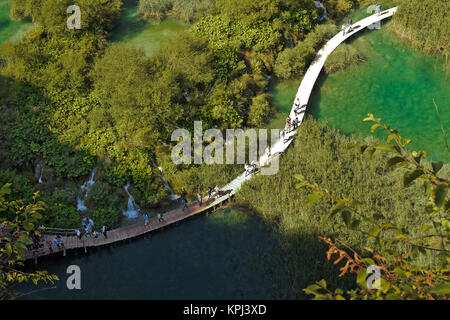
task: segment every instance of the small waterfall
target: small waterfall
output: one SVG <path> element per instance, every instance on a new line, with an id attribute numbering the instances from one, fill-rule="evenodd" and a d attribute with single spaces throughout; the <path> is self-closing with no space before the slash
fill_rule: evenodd
<path id="1" fill-rule="evenodd" d="M 139 213 L 139 209 L 135 202 L 134 198 L 133 198 L 128 189 L 130 185 L 130 183 L 129 181 L 125 187 L 124 185 L 124 188 L 127 193 L 129 198 L 128 199 L 127 209 L 125 210 L 123 209 L 122 211 L 123 215 L 127 217 L 128 218 L 137 218 Z"/>
<path id="2" fill-rule="evenodd" d="M 39 177 L 38 182 L 40 184 L 44 183 L 43 182 L 42 177 L 44 169 L 42 166 L 40 175 Z"/>
<path id="3" fill-rule="evenodd" d="M 163 174 L 163 171 L 161 167 L 158 167 L 159 171 L 161 172 L 163 183 L 166 189 L 169 191 L 170 195 L 170 199 L 173 201 L 174 201 L 180 198 L 180 196 L 175 194 L 173 190 L 165 178 Z"/>
<path id="4" fill-rule="evenodd" d="M 326 9 L 321 1 L 314 1 L 314 3 L 316 7 L 317 8 L 321 8 L 325 11 L 324 12 L 323 16 L 318 19 L 318 22 L 320 22 L 325 19 L 328 18 L 328 14 Z"/>
<path id="5" fill-rule="evenodd" d="M 41 159 L 37 165 L 36 164 L 35 176 L 38 180 L 38 183 L 41 184 L 43 183 L 42 176 L 43 176 L 44 168 L 42 160 Z"/>
<path id="6" fill-rule="evenodd" d="M 90 179 L 83 184 L 80 188 L 80 193 L 78 197 L 77 198 L 77 209 L 80 211 L 87 211 L 88 208 L 85 206 L 85 202 L 87 198 L 90 189 L 94 184 L 95 183 L 94 178 L 97 168 L 94 168 L 92 172 L 91 173 Z"/>
<path id="7" fill-rule="evenodd" d="M 183 96 L 187 102 L 190 102 L 192 99 L 187 90 L 185 90 L 184 89 Z"/>
<path id="8" fill-rule="evenodd" d="M 174 201 L 180 198 L 180 196 L 175 194 L 173 190 L 166 179 L 165 179 L 162 168 L 159 166 L 156 165 L 158 164 L 154 161 L 153 160 L 153 165 L 158 168 L 161 173 L 161 175 L 163 182 L 165 188 L 169 191 L 170 197 L 171 200 Z"/>

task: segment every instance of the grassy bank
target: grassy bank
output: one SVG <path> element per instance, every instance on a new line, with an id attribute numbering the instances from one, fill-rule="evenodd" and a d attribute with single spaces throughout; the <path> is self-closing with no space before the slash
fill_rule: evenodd
<path id="1" fill-rule="evenodd" d="M 450 1 L 416 0 L 400 1 L 399 8 L 392 21 L 389 27 L 392 32 L 401 38 L 409 42 L 417 48 L 425 52 L 432 54 L 438 54 L 444 56 L 446 60 L 446 68 L 450 70 L 450 63 L 449 59 L 450 51 L 449 41 L 450 27 L 450 18 L 448 14 L 450 10 Z"/>

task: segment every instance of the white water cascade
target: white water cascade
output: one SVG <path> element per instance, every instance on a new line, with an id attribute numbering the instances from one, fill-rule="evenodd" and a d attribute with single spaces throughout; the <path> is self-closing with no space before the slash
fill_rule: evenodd
<path id="1" fill-rule="evenodd" d="M 180 198 L 180 196 L 175 194 L 173 190 L 166 179 L 165 178 L 163 174 L 163 171 L 161 167 L 158 167 L 159 171 L 160 170 L 162 177 L 163 183 L 166 189 L 169 191 L 170 197 L 171 200 L 174 201 Z"/>
<path id="2" fill-rule="evenodd" d="M 35 177 L 38 178 L 38 183 L 41 184 L 43 183 L 42 176 L 43 176 L 44 168 L 42 161 L 42 159 L 36 166 Z"/>
<path id="3" fill-rule="evenodd" d="M 163 171 L 163 170 L 160 166 L 159 167 L 155 161 L 153 161 L 153 165 L 161 172 L 161 175 L 164 187 L 168 190 L 170 199 L 173 201 L 174 201 L 180 198 L 180 196 L 175 194 L 173 190 L 168 182 L 164 176 Z"/>
<path id="4" fill-rule="evenodd" d="M 85 206 L 85 202 L 87 198 L 89 191 L 94 184 L 95 183 L 94 178 L 97 168 L 94 168 L 92 172 L 91 173 L 90 179 L 83 184 L 80 188 L 80 193 L 78 197 L 77 198 L 77 209 L 80 211 L 87 211 L 88 208 Z"/>
<path id="5" fill-rule="evenodd" d="M 314 1 L 315 6 L 318 8 L 322 8 L 324 11 L 324 13 L 322 17 L 320 17 L 318 22 L 320 22 L 325 19 L 328 18 L 328 14 L 326 9 L 321 1 Z"/>
<path id="6" fill-rule="evenodd" d="M 124 208 L 122 211 L 123 215 L 129 218 L 134 219 L 132 218 L 137 218 L 139 214 L 139 208 L 136 204 L 134 199 L 130 193 L 128 189 L 130 185 L 130 183 L 129 181 L 125 187 L 124 185 L 124 188 L 128 195 L 128 202 L 126 211 Z"/>

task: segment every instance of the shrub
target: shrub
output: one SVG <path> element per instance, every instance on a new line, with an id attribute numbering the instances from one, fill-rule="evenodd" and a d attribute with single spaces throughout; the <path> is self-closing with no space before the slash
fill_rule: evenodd
<path id="1" fill-rule="evenodd" d="M 357 49 L 351 45 L 348 45 L 344 43 L 339 46 L 327 59 L 325 62 L 324 67 L 325 72 L 329 74 L 345 69 L 351 66 L 357 65 L 365 61 L 366 61 L 366 57 L 361 53 Z"/>
<path id="2" fill-rule="evenodd" d="M 277 76 L 282 79 L 289 79 L 301 76 L 305 73 L 307 68 L 311 62 L 314 58 L 315 52 L 313 48 L 304 43 L 301 43 L 292 49 L 287 48 L 279 54 L 274 67 L 274 71 Z"/>
<path id="3" fill-rule="evenodd" d="M 268 101 L 268 94 L 261 94 L 253 98 L 248 117 L 248 124 L 256 127 L 261 126 L 267 121 L 270 111 L 270 105 Z"/>

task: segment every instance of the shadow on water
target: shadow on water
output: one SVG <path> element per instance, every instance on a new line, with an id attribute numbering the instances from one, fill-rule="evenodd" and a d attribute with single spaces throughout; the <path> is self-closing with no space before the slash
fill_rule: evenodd
<path id="1" fill-rule="evenodd" d="M 21 299 L 296 299 L 310 299 L 300 290 L 323 278 L 332 285 L 337 283 L 341 287 L 344 282 L 336 277 L 337 267 L 325 259 L 325 246 L 315 238 L 306 236 L 303 232 L 291 232 L 281 235 L 266 224 L 257 216 L 244 209 L 234 208 L 219 211 L 212 215 L 194 217 L 179 224 L 153 233 L 148 236 L 102 248 L 91 248 L 86 255 L 83 251 L 71 252 L 65 257 L 49 257 L 40 259 L 37 267 L 59 276 L 60 280 L 54 285 L 23 285 L 18 288 L 24 295 Z M 68 276 L 65 271 L 69 265 L 78 265 L 81 270 L 81 290 L 67 290 L 66 283 Z M 36 267 L 29 261 L 25 269 L 30 270 Z M 290 250 L 291 254 L 284 255 L 285 250 Z"/>
<path id="2" fill-rule="evenodd" d="M 179 224 L 154 233 L 148 237 L 99 249 L 88 249 L 88 255 L 81 252 L 69 252 L 67 257 L 44 258 L 39 260 L 38 267 L 58 275 L 60 279 L 56 284 L 56 289 L 41 290 L 47 286 L 25 285 L 18 289 L 24 293 L 36 290 L 40 290 L 35 293 L 25 295 L 22 299 L 273 299 L 280 298 L 283 288 L 287 287 L 285 277 L 286 273 L 282 266 L 275 234 L 258 218 L 243 210 L 233 209 L 226 209 L 212 215 L 195 217 Z M 80 265 L 82 276 L 81 290 L 67 290 L 66 285 L 66 268 L 70 265 Z M 33 264 L 28 263 L 27 269 L 35 268 Z"/>

